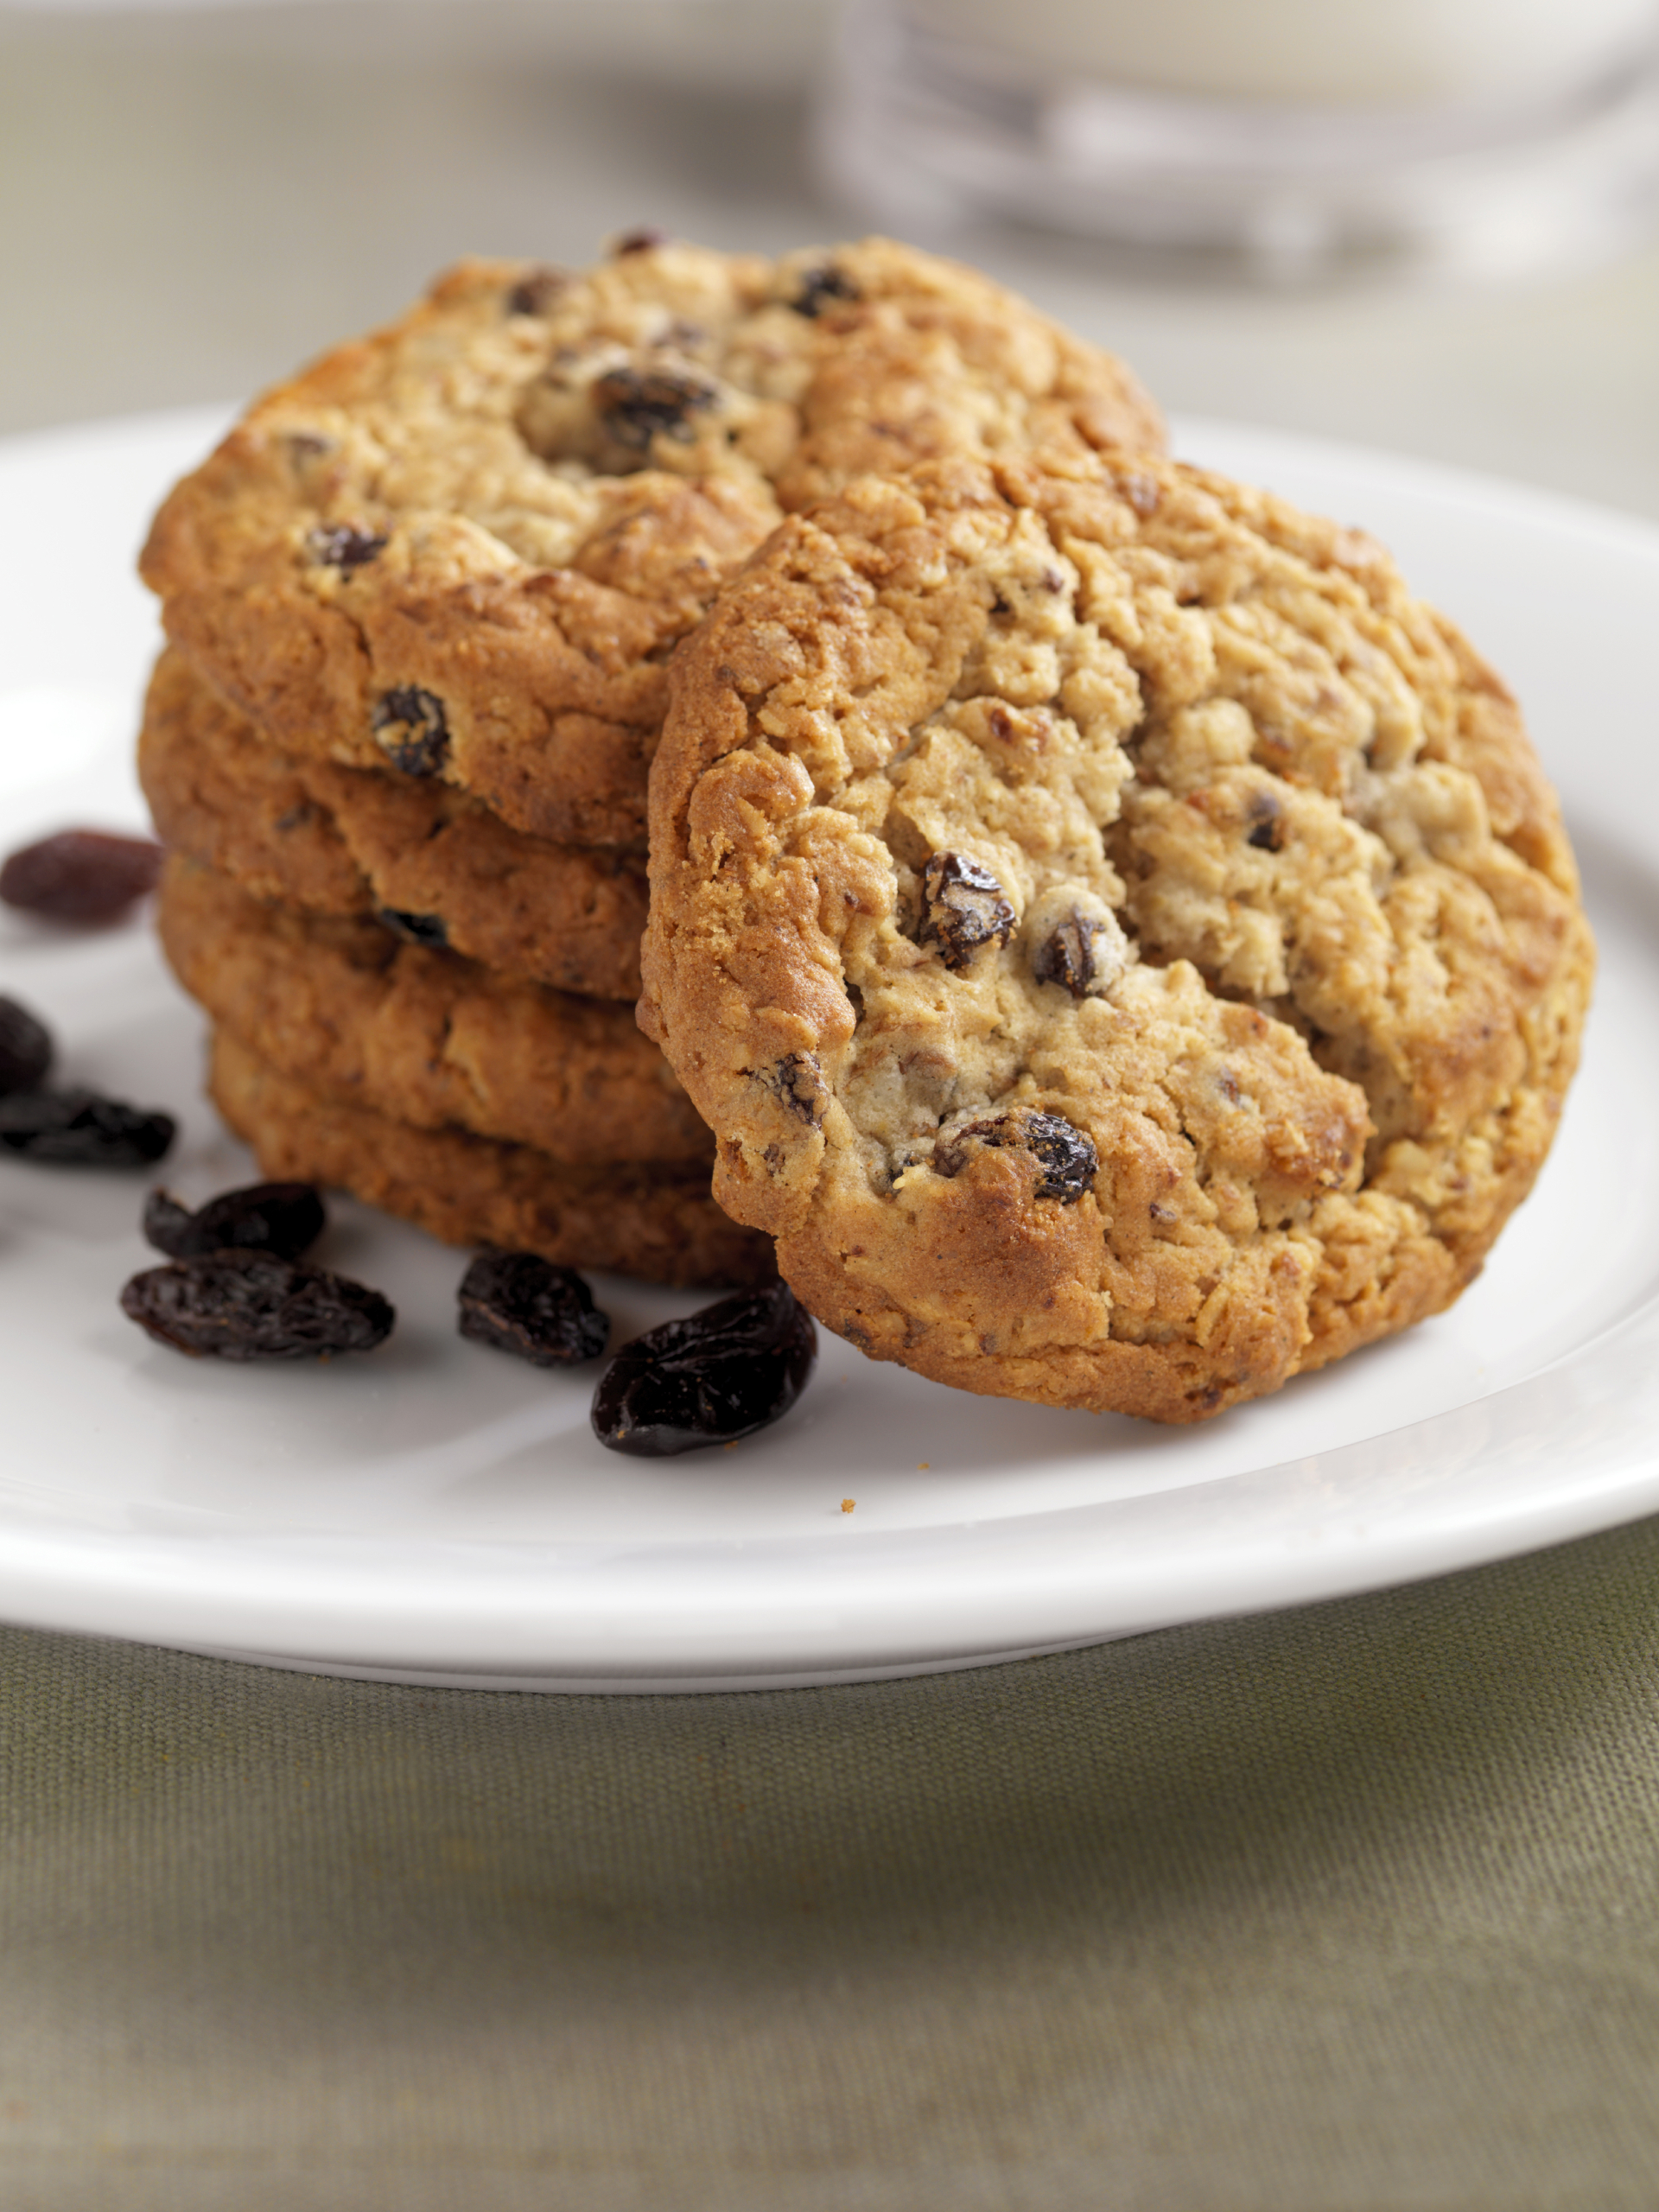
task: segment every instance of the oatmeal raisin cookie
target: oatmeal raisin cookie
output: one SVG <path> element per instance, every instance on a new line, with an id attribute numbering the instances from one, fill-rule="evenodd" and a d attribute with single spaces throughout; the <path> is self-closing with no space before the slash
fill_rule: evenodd
<path id="1" fill-rule="evenodd" d="M 652 786 L 652 901 L 641 1014 L 717 1136 L 716 1194 L 735 1217 L 775 1234 L 782 1270 L 814 1313 L 873 1355 L 976 1390 L 1184 1422 L 1211 1414 L 1444 1307 L 1466 1286 L 1545 1158 L 1576 1058 L 1593 955 L 1556 805 L 1505 687 L 1447 622 L 1413 597 L 1376 543 L 1243 486 L 1157 460 L 955 461 L 861 481 L 780 529 L 682 650 Z"/>
<path id="2" fill-rule="evenodd" d="M 211 458 L 174 491 L 157 516 L 141 564 L 173 639 L 227 699 L 286 751 L 455 784 L 524 832 L 567 843 L 630 845 L 644 839 L 645 771 L 661 721 L 668 652 L 782 514 L 862 471 L 958 452 L 1077 454 L 1160 443 L 1158 414 L 1123 367 L 969 269 L 877 238 L 769 261 L 670 243 L 624 251 L 584 275 L 513 262 L 464 263 L 397 322 L 333 353 L 259 400 Z"/>

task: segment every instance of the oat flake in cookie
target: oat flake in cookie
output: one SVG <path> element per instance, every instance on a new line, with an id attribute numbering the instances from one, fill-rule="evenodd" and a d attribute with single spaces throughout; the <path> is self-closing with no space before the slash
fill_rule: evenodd
<path id="1" fill-rule="evenodd" d="M 943 463 L 861 482 L 779 531 L 683 650 L 652 785 L 652 898 L 641 1014 L 717 1135 L 716 1196 L 737 1218 L 774 1233 L 782 1271 L 813 1313 L 868 1351 L 962 1388 L 1181 1422 L 1205 1417 L 1446 1306 L 1469 1281 L 1546 1155 L 1575 1060 L 1593 957 L 1555 804 L 1504 687 L 1369 541 L 1250 489 L 1163 462 Z"/>
<path id="2" fill-rule="evenodd" d="M 949 454 L 1071 453 L 1160 444 L 1161 423 L 1127 371 L 972 270 L 880 239 L 768 260 L 632 239 L 607 264 L 578 276 L 515 263 L 465 263 L 398 322 L 334 352 L 266 395 L 158 514 L 142 563 L 172 639 L 227 698 L 286 750 L 459 785 L 531 836 L 589 846 L 644 843 L 645 772 L 664 712 L 666 655 L 781 515 L 865 471 Z"/>

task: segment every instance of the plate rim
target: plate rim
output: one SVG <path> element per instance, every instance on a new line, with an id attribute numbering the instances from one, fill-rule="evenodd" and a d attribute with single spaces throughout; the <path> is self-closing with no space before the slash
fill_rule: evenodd
<path id="1" fill-rule="evenodd" d="M 1117 1519 L 1169 1491 L 995 1519 L 995 1587 L 982 1617 L 1006 1630 L 987 1638 L 923 1631 L 929 1652 L 868 1643 L 860 1658 L 847 1650 L 858 1608 L 836 1585 L 818 1592 L 819 1567 L 847 1553 L 865 1586 L 918 1548 L 938 1559 L 971 1523 L 779 1537 L 638 1548 L 425 1537 L 409 1554 L 351 1531 L 308 1539 L 99 1531 L 14 1522 L 0 1542 L 0 1616 L 29 1626 L 119 1636 L 306 1669 L 450 1686 L 652 1693 L 768 1688 L 874 1679 L 1000 1662 L 1171 1625 L 1333 1599 L 1463 1569 L 1587 1534 L 1659 1509 L 1659 1378 L 1649 1389 L 1618 1388 L 1610 1399 L 1622 1418 L 1599 1434 L 1596 1473 L 1580 1465 L 1575 1488 L 1539 1494 L 1524 1510 L 1408 1529 L 1388 1541 L 1372 1529 L 1338 1540 L 1307 1520 L 1248 1591 L 1209 1586 L 1179 1604 L 1126 1605 L 1112 1625 L 1082 1629 L 1070 1615 L 1058 1637 L 1034 1637 L 1013 1618 L 1045 1578 L 1012 1571 L 1027 1522 L 1052 1536 L 1058 1518 Z M 1616 555 L 1659 565 L 1659 524 L 1551 490 L 1357 443 L 1202 416 L 1175 416 L 1179 450 L 1288 454 L 1295 464 L 1373 480 L 1393 493 L 1599 542 Z M 426 1658 L 387 1662 L 382 1587 L 362 1567 L 369 1552 L 396 1581 L 398 1611 L 411 1604 L 411 1561 L 476 1568 L 493 1552 L 539 1577 L 543 1606 L 556 1604 L 561 1629 L 586 1621 L 591 1666 L 546 1655 L 542 1663 L 502 1666 L 511 1638 L 485 1650 L 481 1623 L 441 1618 Z M 1659 1292 L 1562 1360 L 1449 1411 L 1298 1459 L 1189 1484 L 1181 1495 L 1223 1488 L 1236 1508 L 1255 1485 L 1332 1479 L 1338 1465 L 1390 1447 L 1441 1448 L 1475 1413 L 1499 1438 L 1485 1452 L 1523 1451 L 1532 1433 L 1529 1395 L 1544 1384 L 1608 1404 L 1606 1376 L 1636 1344 L 1659 1352 Z M 677 1617 L 683 1655 L 676 1662 L 616 1667 L 594 1624 L 615 1626 L 614 1601 L 600 1624 L 569 1578 L 597 1548 L 642 1584 L 670 1585 L 695 1560 L 697 1600 Z M 194 448 L 235 410 L 201 404 L 29 431 L 0 440 L 0 465 L 175 439 Z M 831 1612 L 813 1636 L 792 1618 L 796 1663 L 778 1664 L 784 1622 L 721 1640 L 709 1624 L 779 1553 L 810 1560 L 806 1596 Z M 297 1550 L 313 1571 L 346 1565 L 353 1604 L 311 1609 L 257 1587 L 259 1567 Z M 1076 1606 L 1082 1595 L 1050 1574 L 1046 1594 Z M 1643 1356 L 1634 1365 L 1659 1376 L 1659 1359 Z M 249 1636 L 267 1619 L 287 1634 Z M 443 1614 L 442 1586 L 424 1592 Z"/>

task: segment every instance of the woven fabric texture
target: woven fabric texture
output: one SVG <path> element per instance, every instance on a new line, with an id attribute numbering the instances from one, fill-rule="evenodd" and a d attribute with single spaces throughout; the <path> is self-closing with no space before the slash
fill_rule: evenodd
<path id="1" fill-rule="evenodd" d="M 958 1675 L 820 1691 L 610 1700 L 433 1691 L 299 1676 L 86 1639 L 0 1631 L 5 1783 L 0 1866 L 0 2198 L 11 2212 L 591 2208 L 596 2212 L 1247 2212 L 1323 2208 L 1651 2207 L 1659 2190 L 1659 1522 L 1407 1590 Z"/>

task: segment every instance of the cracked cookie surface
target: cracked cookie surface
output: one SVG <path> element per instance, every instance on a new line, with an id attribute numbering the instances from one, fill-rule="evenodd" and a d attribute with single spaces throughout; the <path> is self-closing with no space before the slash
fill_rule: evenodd
<path id="1" fill-rule="evenodd" d="M 781 1269 L 815 1314 L 869 1352 L 963 1388 L 1179 1422 L 1203 1418 L 1446 1306 L 1469 1281 L 1545 1157 L 1574 1065 L 1594 957 L 1555 803 L 1504 686 L 1369 540 L 1223 479 L 1145 458 L 1053 464 L 944 462 L 858 483 L 778 531 L 682 650 L 652 786 L 652 904 L 640 1012 L 717 1136 L 716 1195 L 734 1216 L 776 1235 Z"/>
<path id="2" fill-rule="evenodd" d="M 227 1030 L 213 1039 L 209 1091 L 230 1127 L 253 1148 L 264 1175 L 338 1186 L 448 1243 L 534 1252 L 556 1264 L 606 1268 L 673 1285 L 741 1285 L 771 1281 L 776 1273 L 771 1241 L 732 1222 L 709 1195 L 706 1168 L 620 1163 L 602 1174 L 556 1161 L 529 1146 L 494 1141 L 455 1128 L 420 1128 L 276 1069 Z"/>
<path id="3" fill-rule="evenodd" d="M 226 879 L 175 856 L 164 870 L 156 916 L 162 947 L 181 984 L 215 1020 L 277 1068 L 418 1128 L 461 1128 L 483 1136 L 531 1145 L 553 1160 L 575 1165 L 707 1162 L 710 1137 L 662 1057 L 639 1033 L 628 1005 L 569 995 L 501 977 L 453 954 L 411 944 L 373 919 L 315 916 L 257 899 Z"/>
<path id="4" fill-rule="evenodd" d="M 207 462 L 175 488 L 157 515 L 141 563 L 171 636 L 227 698 L 286 750 L 456 785 L 529 834 L 583 845 L 643 842 L 646 768 L 660 727 L 668 652 L 782 514 L 872 467 L 901 467 L 934 454 L 1159 445 L 1161 423 L 1127 371 L 972 270 L 880 239 L 768 261 L 668 243 L 626 251 L 581 276 L 518 263 L 465 263 L 398 322 L 334 352 L 258 401 Z"/>
<path id="5" fill-rule="evenodd" d="M 175 650 L 161 657 L 149 687 L 138 751 L 139 775 L 158 833 L 168 845 L 261 897 L 330 915 L 378 916 L 413 941 L 451 950 L 507 976 L 593 996 L 632 1001 L 639 991 L 639 949 L 648 905 L 643 855 L 558 845 L 512 830 L 475 800 L 444 784 L 343 767 L 325 760 L 283 753 L 207 686 Z"/>

